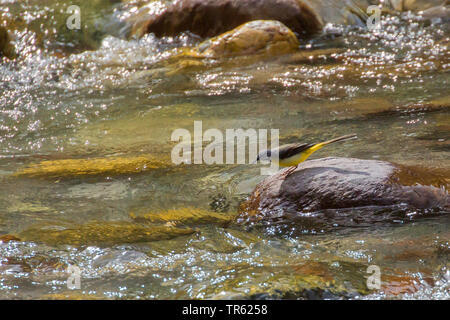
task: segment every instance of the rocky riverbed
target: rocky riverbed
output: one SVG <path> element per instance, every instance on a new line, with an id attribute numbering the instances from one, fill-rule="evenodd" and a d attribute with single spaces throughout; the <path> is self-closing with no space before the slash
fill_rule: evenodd
<path id="1" fill-rule="evenodd" d="M 350 0 L 262 0 L 159 0 L 31 1 L 0 2 L 0 298 L 5 299 L 279 299 L 449 299 L 449 233 L 450 127 L 448 2 L 441 0 Z M 279 129 L 281 143 L 318 142 L 355 132 L 359 139 L 322 148 L 288 177 L 283 169 L 271 176 L 262 176 L 258 164 L 174 164 L 170 155 L 176 143 L 170 138 L 176 129 L 194 130 L 194 121 L 202 121 L 203 129 Z M 369 5 L 380 5 L 380 29 L 371 30 L 367 27 Z M 67 283 L 69 265 L 80 269 L 81 289 L 69 290 Z M 371 266 L 380 268 L 381 286 L 375 289 L 367 284 Z M 80 28 L 70 28 L 75 11 L 68 9 L 72 5 L 79 6 Z"/>

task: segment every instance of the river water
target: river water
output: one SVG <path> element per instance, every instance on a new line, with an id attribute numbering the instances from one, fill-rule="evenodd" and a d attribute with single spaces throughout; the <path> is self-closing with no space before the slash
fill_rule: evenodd
<path id="1" fill-rule="evenodd" d="M 18 57 L 13 60 L 2 59 L 0 70 L 0 235 L 14 235 L 17 240 L 0 242 L 0 298 L 54 299 L 65 298 L 183 299 L 200 298 L 414 298 L 449 299 L 449 219 L 445 212 L 432 212 L 420 219 L 401 219 L 378 224 L 328 230 L 311 230 L 297 226 L 287 227 L 226 225 L 209 220 L 146 222 L 146 227 L 165 226 L 169 235 L 155 235 L 150 242 L 136 237 L 137 217 L 171 210 L 182 215 L 184 211 L 213 212 L 229 220 L 236 216 L 239 205 L 262 178 L 256 165 L 190 165 L 132 172 L 74 173 L 68 174 L 18 174 L 25 168 L 40 168 L 50 161 L 73 159 L 75 168 L 84 159 L 133 159 L 149 154 L 158 158 L 169 156 L 174 143 L 170 141 L 171 133 L 180 127 L 193 131 L 194 121 L 201 120 L 204 130 L 215 127 L 223 132 L 229 128 L 280 129 L 280 144 L 299 141 L 315 142 L 355 132 L 360 139 L 330 146 L 314 154 L 312 158 L 335 156 L 382 160 L 431 169 L 448 182 L 450 169 L 449 144 L 450 140 L 448 22 L 424 20 L 411 13 L 383 16 L 381 30 L 371 31 L 361 28 L 328 25 L 324 36 L 302 43 L 300 52 L 261 61 L 248 59 L 237 63 L 210 62 L 203 68 L 172 73 L 166 58 L 177 48 L 196 45 L 201 40 L 190 34 L 160 39 L 148 34 L 140 39 L 125 39 L 123 18 L 137 2 L 92 1 L 85 19 L 90 28 L 83 34 L 71 35 L 53 23 L 51 17 L 68 15 L 59 11 L 68 1 L 0 1 L 2 18 L 16 21 L 17 27 L 13 30 Z M 377 265 L 381 272 L 381 289 L 367 288 L 367 267 Z M 68 265 L 79 267 L 81 277 L 79 290 L 67 289 Z M 62 173 L 71 162 L 59 162 Z M 354 209 L 362 215 L 371 208 Z M 173 224 L 180 232 L 172 237 Z"/>

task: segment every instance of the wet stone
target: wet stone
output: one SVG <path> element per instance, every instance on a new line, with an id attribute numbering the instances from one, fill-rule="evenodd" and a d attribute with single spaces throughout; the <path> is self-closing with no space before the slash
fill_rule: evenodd
<path id="1" fill-rule="evenodd" d="M 142 223 L 170 223 L 188 225 L 213 224 L 222 225 L 228 225 L 233 219 L 235 215 L 231 214 L 219 213 L 196 208 L 182 208 L 180 209 L 175 209 L 157 212 L 148 212 L 141 214 L 130 213 L 130 217 L 137 222 Z"/>
<path id="2" fill-rule="evenodd" d="M 347 158 L 324 158 L 302 162 L 293 173 L 287 177 L 285 169 L 267 178 L 256 187 L 249 199 L 241 207 L 241 215 L 237 218 L 238 222 L 285 220 L 294 221 L 308 229 L 328 230 L 334 226 L 367 225 L 371 223 L 395 220 L 405 216 L 408 208 L 421 209 L 413 212 L 418 216 L 433 215 L 433 209 L 450 208 L 450 197 L 445 189 L 440 188 L 440 180 L 431 174 L 381 161 L 355 159 Z"/>
<path id="3" fill-rule="evenodd" d="M 163 157 L 157 158 L 153 156 L 137 156 L 135 157 L 111 157 L 84 159 L 46 160 L 23 168 L 13 174 L 14 177 L 47 178 L 67 178 L 83 176 L 106 175 L 116 175 L 137 173 L 162 168 L 166 168 L 171 166 L 170 159 L 164 161 Z"/>
<path id="4" fill-rule="evenodd" d="M 128 222 L 117 222 L 92 222 L 80 225 L 60 226 L 40 226 L 32 227 L 20 233 L 20 238 L 25 241 L 41 242 L 51 245 L 63 245 L 65 244 L 77 246 L 86 245 L 112 245 L 117 244 L 147 242 L 170 239 L 179 236 L 188 235 L 196 232 L 189 228 L 177 228 L 170 226 L 144 226 Z"/>

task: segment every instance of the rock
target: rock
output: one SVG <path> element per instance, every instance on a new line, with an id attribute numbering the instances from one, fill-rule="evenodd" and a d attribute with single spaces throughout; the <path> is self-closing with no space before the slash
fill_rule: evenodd
<path id="1" fill-rule="evenodd" d="M 40 299 L 45 300 L 103 300 L 108 299 L 104 296 L 101 296 L 93 294 L 87 294 L 75 291 L 67 291 L 69 290 L 59 293 L 55 293 L 45 294 L 40 297 Z"/>
<path id="2" fill-rule="evenodd" d="M 298 0 L 309 4 L 311 9 L 316 13 L 322 25 L 329 24 L 327 23 L 342 25 L 357 25 L 362 27 L 366 26 L 365 22 L 368 17 L 366 11 L 372 0 L 328 0 L 310 1 Z"/>
<path id="3" fill-rule="evenodd" d="M 177 228 L 170 226 L 144 226 L 137 224 L 123 221 L 107 222 L 92 222 L 80 225 L 54 226 L 38 226 L 32 227 L 20 233 L 20 237 L 22 241 L 26 241 L 41 242 L 50 245 L 61 245 L 65 244 L 77 246 L 84 245 L 109 245 L 129 243 L 147 242 L 154 241 L 171 239 L 179 236 L 193 234 L 195 230 L 188 228 Z"/>
<path id="4" fill-rule="evenodd" d="M 294 52 L 299 49 L 299 41 L 291 30 L 281 23 L 277 21 L 263 20 L 258 20 L 246 23 L 230 31 L 205 41 L 192 48 L 175 49 L 165 62 L 164 71 L 167 76 L 172 76 L 178 74 L 184 74 L 188 72 L 197 72 L 214 64 L 220 63 L 222 67 L 236 65 L 242 66 L 267 58 L 286 54 Z"/>
<path id="5" fill-rule="evenodd" d="M 299 45 L 299 41 L 291 30 L 281 23 L 277 21 L 258 20 L 246 23 L 230 31 L 205 41 L 196 47 L 196 52 L 203 57 L 210 57 L 214 58 L 223 57 L 260 54 L 269 55 L 279 55 L 288 53 L 297 50 Z"/>
<path id="6" fill-rule="evenodd" d="M 422 11 L 419 11 L 419 13 L 423 18 L 432 20 L 432 22 L 436 21 L 437 22 L 442 22 L 440 21 L 448 22 L 450 19 L 450 7 L 441 5 L 443 6 L 438 6 L 432 7 Z"/>
<path id="7" fill-rule="evenodd" d="M 238 218 L 237 222 L 256 221 L 263 219 L 278 219 L 287 218 L 300 219 L 302 223 L 311 223 L 321 227 L 328 227 L 334 224 L 349 225 L 394 219 L 395 210 L 385 210 L 386 206 L 409 207 L 422 209 L 437 208 L 450 209 L 450 198 L 446 190 L 448 186 L 446 181 L 427 172 L 423 172 L 381 161 L 355 159 L 349 158 L 325 158 L 303 162 L 287 179 L 285 169 L 265 179 L 257 186 L 249 199 L 241 207 L 241 214 Z M 351 210 L 365 206 L 366 210 Z"/>
<path id="8" fill-rule="evenodd" d="M 183 208 L 179 209 L 176 209 L 159 212 L 149 212 L 137 215 L 130 212 L 130 216 L 134 221 L 142 223 L 166 223 L 187 224 L 191 225 L 208 224 L 228 225 L 233 220 L 233 216 L 229 214 L 219 213 L 196 208 Z"/>
<path id="9" fill-rule="evenodd" d="M 229 277 L 218 286 L 211 286 L 201 290 L 208 299 L 323 299 L 346 299 L 370 293 L 366 285 L 365 271 L 367 267 L 364 263 L 339 261 L 339 267 L 335 267 L 336 261 L 310 261 L 299 263 L 291 261 L 285 264 L 279 264 L 265 265 L 264 270 L 252 270 L 248 272 L 241 272 L 234 277 Z"/>
<path id="10" fill-rule="evenodd" d="M 442 5 L 444 5 L 446 1 L 444 0 L 389 0 L 389 2 L 393 9 L 397 11 L 419 11 Z"/>
<path id="11" fill-rule="evenodd" d="M 420 283 L 425 281 L 419 277 L 413 275 L 403 274 L 393 275 L 385 274 L 381 275 L 381 286 L 380 291 L 381 291 L 388 296 L 396 296 L 404 294 L 411 294 L 416 292 L 420 290 L 424 285 Z M 434 285 L 433 281 L 429 278 L 427 278 L 428 282 L 430 282 L 429 287 Z"/>
<path id="12" fill-rule="evenodd" d="M 4 27 L 0 26 L 0 57 L 4 56 L 12 60 L 15 56 L 14 48 L 10 42 L 10 39 L 9 35 L 7 31 Z"/>
<path id="13" fill-rule="evenodd" d="M 111 157 L 84 159 L 47 160 L 34 164 L 28 166 L 14 173 L 13 176 L 18 177 L 56 178 L 67 178 L 81 176 L 110 175 L 131 174 L 161 168 L 167 168 L 171 166 L 170 159 L 166 159 L 156 158 L 149 155 L 144 156 L 128 157 Z"/>
<path id="14" fill-rule="evenodd" d="M 180 0 L 168 5 L 161 1 L 153 1 L 128 18 L 130 35 L 139 37 L 146 33 L 154 33 L 157 37 L 178 35 L 182 32 L 189 31 L 202 37 L 212 37 L 232 29 L 241 24 L 255 20 L 276 20 L 281 22 L 296 33 L 302 38 L 308 38 L 320 32 L 327 23 L 337 24 L 356 25 L 364 26 L 367 18 L 366 10 L 369 5 L 373 4 L 374 0 L 322 0 L 318 1 L 296 0 Z"/>
<path id="15" fill-rule="evenodd" d="M 4 235 L 0 235 L 0 243 L 6 243 L 12 241 L 21 241 L 20 239 L 12 235 L 6 234 Z"/>
<path id="16" fill-rule="evenodd" d="M 310 36 L 322 30 L 322 23 L 317 15 L 305 1 L 289 0 L 182 0 L 176 1 L 162 10 L 160 2 L 152 2 L 141 10 L 131 21 L 133 25 L 131 33 L 137 36 L 141 36 L 146 33 L 154 33 L 157 37 L 168 36 L 175 36 L 185 31 L 189 31 L 202 37 L 212 37 L 230 30 L 244 23 L 254 20 L 276 20 L 281 22 L 298 34 L 304 36 Z"/>

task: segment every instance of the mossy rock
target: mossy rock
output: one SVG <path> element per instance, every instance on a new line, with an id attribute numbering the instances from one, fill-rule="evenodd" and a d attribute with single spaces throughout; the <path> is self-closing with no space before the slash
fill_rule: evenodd
<path id="1" fill-rule="evenodd" d="M 56 293 L 46 294 L 39 298 L 42 300 L 104 300 L 107 298 L 105 297 L 92 294 L 88 294 L 77 291 L 64 291 L 60 293 Z"/>
<path id="2" fill-rule="evenodd" d="M 124 157 L 109 157 L 85 159 L 74 159 L 48 160 L 40 162 L 36 164 L 32 164 L 19 170 L 12 175 L 18 177 L 56 178 L 67 178 L 81 176 L 112 175 L 130 174 L 163 168 L 167 168 L 171 166 L 170 159 L 162 159 L 147 155 L 146 156 Z"/>
<path id="3" fill-rule="evenodd" d="M 19 236 L 21 240 L 43 243 L 50 245 L 60 245 L 65 244 L 77 246 L 84 245 L 111 245 L 118 244 L 146 242 L 171 239 L 179 236 L 193 234 L 195 230 L 188 228 L 178 228 L 164 225 L 158 226 L 145 226 L 135 223 L 120 221 L 114 222 L 94 221 L 84 224 L 78 225 L 56 226 L 38 226 L 32 227 L 20 233 Z"/>
<path id="4" fill-rule="evenodd" d="M 175 209 L 158 212 L 148 212 L 144 214 L 140 214 L 130 213 L 130 217 L 137 222 L 150 223 L 156 223 L 160 222 L 164 223 L 171 222 L 178 224 L 189 225 L 210 224 L 227 225 L 233 221 L 234 216 L 229 214 L 219 213 L 196 208 L 182 208 L 180 209 Z"/>

